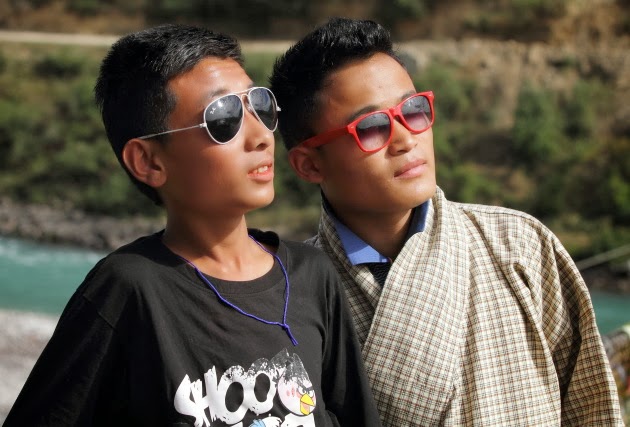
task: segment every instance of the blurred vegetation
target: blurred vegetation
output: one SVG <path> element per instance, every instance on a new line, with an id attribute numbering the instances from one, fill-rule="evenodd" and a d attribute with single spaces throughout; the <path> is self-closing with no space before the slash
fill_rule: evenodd
<path id="1" fill-rule="evenodd" d="M 568 90 L 554 91 L 535 81 L 525 81 L 520 88 L 511 127 L 497 125 L 497 118 L 506 114 L 499 88 L 489 91 L 481 87 L 475 76 L 447 61 L 432 61 L 420 74 L 412 72 L 416 88 L 434 90 L 437 120 L 434 129 L 438 182 L 451 200 L 509 206 L 535 215 L 556 232 L 574 257 L 581 258 L 630 242 L 630 128 L 613 129 L 608 119 L 615 114 L 614 88 L 605 73 L 591 72 Z M 162 213 L 132 187 L 112 153 L 93 99 L 93 87 L 99 64 L 107 47 L 71 47 L 36 45 L 0 44 L 0 194 L 21 201 L 73 207 L 92 213 L 120 216 L 140 214 L 152 216 Z M 10 24 L 10 18 L 61 4 L 64 12 L 88 18 L 115 12 L 120 16 L 142 16 L 141 26 L 167 21 L 200 23 L 239 36 L 289 37 L 303 32 L 327 15 L 360 10 L 370 17 L 368 11 L 395 31 L 435 31 L 435 27 L 406 23 L 428 23 L 442 5 L 428 0 L 324 1 L 316 4 L 305 0 L 193 0 L 185 3 L 173 0 L 24 0 L 0 6 L 0 24 Z M 527 39 L 547 37 L 549 20 L 565 15 L 569 0 L 456 0 L 455 4 L 480 6 L 460 15 L 460 31 L 497 38 Z M 314 234 L 319 213 L 319 189 L 296 178 L 289 167 L 280 137 L 276 134 L 276 201 L 269 207 L 250 214 L 250 225 L 276 229 L 286 237 L 299 239 Z M 256 83 L 265 86 L 276 54 L 245 51 L 246 70 Z M 578 62 L 569 58 L 553 65 L 582 76 Z M 627 17 L 618 31 L 629 28 Z"/>
<path id="2" fill-rule="evenodd" d="M 521 40 L 536 40 L 547 36 L 548 20 L 562 16 L 566 11 L 570 0 L 504 0 L 479 2 L 486 5 L 482 13 L 476 13 L 467 17 L 465 23 L 468 28 L 476 33 L 497 36 L 504 38 L 511 38 L 515 34 L 521 35 Z"/>
<path id="3" fill-rule="evenodd" d="M 41 19 L 32 20 L 28 15 L 39 12 L 72 15 L 84 21 L 113 14 L 117 17 L 95 26 L 105 31 L 117 33 L 130 31 L 125 22 L 146 25 L 176 21 L 200 24 L 241 37 L 258 38 L 295 38 L 331 15 L 342 15 L 360 18 L 376 18 L 391 29 L 397 37 L 407 38 L 422 37 L 435 33 L 430 17 L 438 10 L 451 7 L 466 10 L 455 22 L 450 22 L 450 31 L 461 26 L 462 34 L 472 32 L 499 38 L 515 38 L 534 39 L 546 35 L 547 21 L 563 15 L 571 1 L 567 0 L 454 0 L 444 4 L 431 0 L 320 0 L 316 2 L 308 0 L 191 0 L 187 1 L 169 0 L 10 0 L 0 7 L 0 25 L 10 29 L 13 25 L 22 25 L 30 20 L 38 27 L 29 29 L 41 30 Z M 72 24 L 81 24 L 75 19 L 71 19 Z"/>
<path id="4" fill-rule="evenodd" d="M 612 89 L 598 78 L 578 80 L 570 93 L 554 92 L 525 81 L 519 92 L 512 128 L 505 130 L 496 126 L 492 120 L 504 106 L 493 98 L 494 94 L 480 88 L 474 78 L 448 64 L 434 64 L 413 79 L 417 88 L 432 88 L 436 95 L 436 123 L 434 127 L 434 140 L 437 163 L 437 180 L 449 199 L 466 202 L 502 205 L 527 212 L 539 218 L 557 233 L 573 256 L 580 258 L 627 244 L 630 239 L 630 136 L 627 131 L 611 132 L 606 119 L 615 114 Z"/>
<path id="5" fill-rule="evenodd" d="M 601 118 L 612 114 L 609 89 L 598 79 L 580 80 L 569 94 L 552 93 L 527 82 L 521 87 L 513 127 L 508 130 L 497 130 L 492 118 L 502 106 L 494 102 L 492 93 L 482 93 L 473 77 L 466 75 L 454 65 L 434 63 L 420 75 L 414 76 L 416 87 L 434 89 L 437 123 L 434 130 L 439 183 L 451 200 L 504 205 L 525 211 L 540 218 L 556 231 L 573 254 L 581 257 L 630 242 L 630 135 L 615 135 L 602 128 Z M 99 63 L 107 49 L 100 48 L 0 45 L 0 193 L 19 201 L 73 206 L 87 212 L 121 216 L 134 214 L 157 215 L 161 212 L 133 188 L 111 152 L 93 98 L 93 86 Z M 276 200 L 271 206 L 253 214 L 250 219 L 252 225 L 276 229 L 285 235 L 301 238 L 314 233 L 319 211 L 319 192 L 317 187 L 296 179 L 286 160 L 286 153 L 277 135 Z M 245 68 L 257 84 L 265 85 L 275 57 L 274 53 L 246 53 Z M 484 97 L 484 108 L 473 107 Z"/>

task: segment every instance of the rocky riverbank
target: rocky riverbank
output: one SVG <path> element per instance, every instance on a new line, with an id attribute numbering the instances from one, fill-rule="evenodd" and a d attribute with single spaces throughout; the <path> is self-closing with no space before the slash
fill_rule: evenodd
<path id="1" fill-rule="evenodd" d="M 160 230 L 164 227 L 164 220 L 160 218 L 144 218 L 140 217 L 118 218 L 94 215 L 88 215 L 83 212 L 68 208 L 54 208 L 44 205 L 27 205 L 17 203 L 7 198 L 2 198 L 0 202 L 0 235 L 18 237 L 41 242 L 67 244 L 99 250 L 110 251 L 141 236 Z"/>
<path id="2" fill-rule="evenodd" d="M 58 319 L 54 317 L 33 313 L 29 313 L 7 310 L 0 310 L 0 322 L 3 326 L 0 335 L 0 376 L 1 380 L 0 385 L 0 424 L 2 424 L 41 352 L 52 334 Z"/>

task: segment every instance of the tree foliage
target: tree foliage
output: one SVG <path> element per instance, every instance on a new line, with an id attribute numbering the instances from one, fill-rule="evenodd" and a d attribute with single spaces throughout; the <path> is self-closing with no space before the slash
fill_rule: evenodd
<path id="1" fill-rule="evenodd" d="M 497 204 L 520 209 L 539 217 L 558 231 L 590 231 L 586 243 L 566 242 L 569 248 L 582 255 L 630 241 L 630 134 L 612 131 L 608 118 L 614 116 L 613 92 L 605 80 L 594 77 L 577 81 L 572 90 L 559 93 L 529 82 L 520 89 L 511 129 L 496 128 L 494 118 L 506 107 L 499 102 L 501 93 L 481 89 L 474 76 L 452 64 L 435 62 L 418 72 L 409 64 L 416 87 L 420 90 L 433 90 L 435 94 L 436 121 L 433 129 L 438 181 L 450 199 L 465 202 Z M 161 212 L 134 188 L 118 163 L 108 143 L 93 97 L 93 87 L 99 63 L 106 52 L 105 48 L 23 47 L 1 45 L 0 53 L 0 194 L 20 201 L 70 205 L 88 212 L 121 215 L 139 214 L 155 215 Z M 291 170 L 280 137 L 276 133 L 276 201 L 257 216 L 264 227 L 312 232 L 320 199 L 318 187 L 299 180 Z M 265 85 L 276 55 L 245 52 L 245 68 L 256 84 Z"/>

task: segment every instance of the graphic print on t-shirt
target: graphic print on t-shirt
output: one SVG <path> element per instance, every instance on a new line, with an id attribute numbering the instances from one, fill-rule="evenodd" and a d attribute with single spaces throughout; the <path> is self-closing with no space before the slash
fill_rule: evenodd
<path id="1" fill-rule="evenodd" d="M 196 427 L 212 427 L 215 420 L 230 426 L 247 427 L 281 427 L 315 426 L 313 414 L 316 404 L 316 397 L 310 380 L 301 360 L 297 354 L 290 355 L 285 348 L 270 360 L 263 358 L 254 361 L 247 371 L 242 367 L 237 365 L 229 368 L 218 379 L 215 367 L 211 367 L 204 375 L 205 393 L 204 397 L 202 381 L 198 379 L 192 382 L 187 374 L 181 382 L 174 397 L 174 407 L 180 414 L 194 416 Z M 242 400 L 237 408 L 229 407 L 226 397 L 230 388 L 234 383 L 242 388 Z M 276 416 L 264 416 L 274 407 L 274 399 L 277 395 L 284 408 L 276 408 L 285 414 L 283 419 Z M 262 380 L 267 380 L 269 385 L 266 397 L 255 393 L 255 386 Z M 256 418 L 247 426 L 243 426 L 243 419 L 252 412 Z M 258 378 L 263 375 L 267 378 Z"/>

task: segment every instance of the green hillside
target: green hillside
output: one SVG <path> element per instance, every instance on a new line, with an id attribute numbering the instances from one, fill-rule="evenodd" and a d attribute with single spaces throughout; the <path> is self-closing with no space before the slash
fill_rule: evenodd
<path id="1" fill-rule="evenodd" d="M 92 34 L 119 34 L 163 21 L 201 22 L 219 30 L 231 29 L 246 41 L 267 39 L 292 40 L 331 14 L 381 18 L 393 31 L 419 89 L 432 89 L 436 95 L 435 145 L 438 164 L 438 182 L 452 200 L 506 205 L 537 215 L 558 234 L 574 257 L 580 258 L 630 242 L 630 77 L 630 4 L 626 1 L 456 1 L 436 7 L 425 1 L 378 2 L 323 2 L 318 9 L 309 2 L 256 1 L 212 2 L 145 1 L 39 0 L 8 3 L 0 6 L 0 25 L 3 29 Z M 160 212 L 133 189 L 111 153 L 94 103 L 92 90 L 99 62 L 108 46 L 78 46 L 0 41 L 0 194 L 15 201 L 76 208 L 91 214 L 160 216 Z M 268 208 L 251 216 L 251 224 L 278 230 L 287 237 L 302 238 L 314 231 L 319 207 L 317 189 L 297 180 L 290 171 L 278 135 L 276 201 Z M 248 48 L 245 42 L 246 68 L 257 84 L 264 85 L 277 52 Z M 237 13 L 245 7 L 258 12 L 259 20 L 245 19 Z"/>

